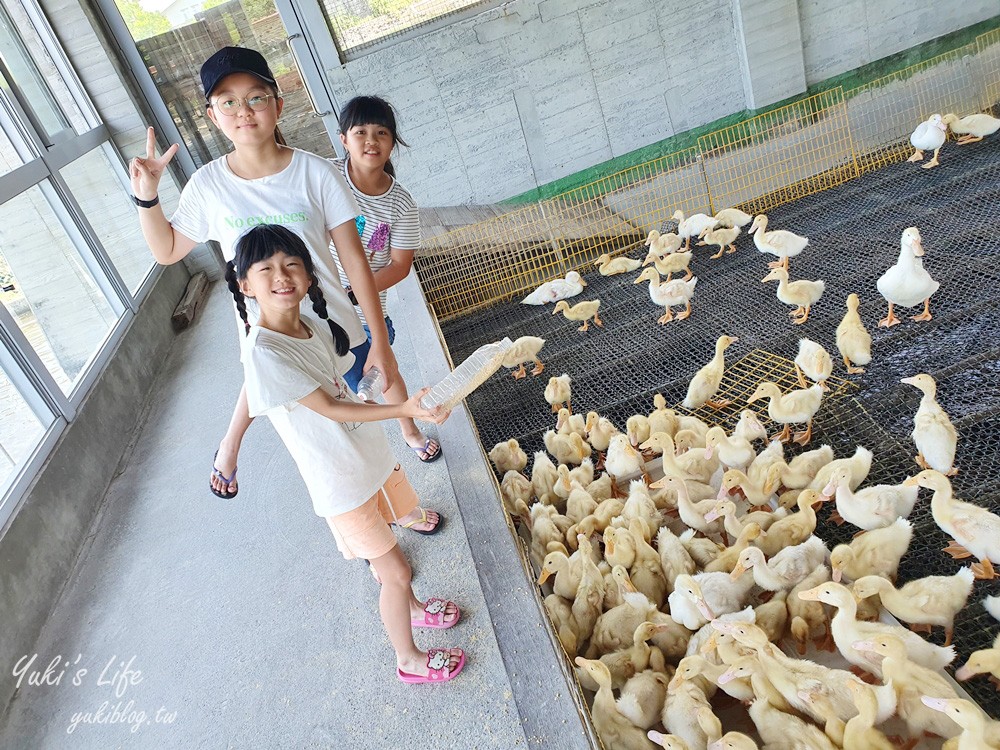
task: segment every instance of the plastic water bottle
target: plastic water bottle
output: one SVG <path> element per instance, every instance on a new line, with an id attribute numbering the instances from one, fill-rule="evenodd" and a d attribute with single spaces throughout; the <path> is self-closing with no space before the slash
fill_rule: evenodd
<path id="1" fill-rule="evenodd" d="M 372 367 L 362 378 L 358 383 L 357 394 L 360 399 L 365 402 L 375 401 L 382 394 L 385 381 L 381 372 L 377 367 Z"/>

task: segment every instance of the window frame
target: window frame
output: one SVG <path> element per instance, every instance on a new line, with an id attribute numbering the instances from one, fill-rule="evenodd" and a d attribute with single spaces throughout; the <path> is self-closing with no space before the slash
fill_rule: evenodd
<path id="1" fill-rule="evenodd" d="M 101 148 L 126 195 L 130 193 L 126 163 L 36 0 L 13 0 L 23 8 L 44 49 L 88 129 L 79 135 L 73 125 L 50 139 L 36 115 L 26 108 L 27 99 L 5 66 L 0 62 L 0 74 L 6 79 L 7 91 L 0 87 L 0 124 L 23 163 L 0 177 L 0 205 L 37 186 L 58 221 L 115 317 L 77 376 L 69 394 L 64 393 L 7 308 L 0 304 L 0 367 L 41 424 L 42 434 L 35 446 L 0 486 L 0 538 L 6 532 L 22 505 L 32 483 L 65 430 L 78 414 L 79 408 L 104 373 L 121 340 L 163 271 L 150 257 L 148 270 L 133 292 L 122 277 L 89 220 L 59 171 L 92 151 Z M 34 67 L 41 68 L 27 44 L 22 42 Z M 54 92 L 57 105 L 65 105 Z"/>

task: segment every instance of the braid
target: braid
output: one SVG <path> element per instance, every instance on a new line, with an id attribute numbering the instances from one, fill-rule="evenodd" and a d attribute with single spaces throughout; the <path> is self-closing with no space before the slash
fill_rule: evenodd
<path id="1" fill-rule="evenodd" d="M 328 322 L 334 341 L 336 354 L 343 356 L 348 352 L 350 343 L 349 338 L 345 330 L 328 316 L 326 300 L 320 288 L 318 280 L 314 273 L 309 273 L 312 284 L 309 289 L 309 296 L 314 312 L 320 317 Z"/>
<path id="2" fill-rule="evenodd" d="M 226 263 L 225 277 L 228 287 L 234 298 L 237 309 L 245 325 L 246 333 L 249 333 L 251 327 L 249 323 L 244 296 L 239 286 L 235 264 L 232 260 Z"/>

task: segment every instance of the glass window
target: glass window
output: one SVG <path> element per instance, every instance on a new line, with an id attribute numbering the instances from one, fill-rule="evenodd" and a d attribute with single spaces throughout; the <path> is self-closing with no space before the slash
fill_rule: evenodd
<path id="1" fill-rule="evenodd" d="M 2 129 L 0 129 L 0 176 L 4 175 L 23 164 L 23 160 L 18 153 L 13 144 Z M 2 86 L 2 77 L 0 77 L 0 86 Z"/>
<path id="2" fill-rule="evenodd" d="M 64 393 L 69 394 L 78 378 L 117 320 L 115 313 L 67 234 L 40 186 L 36 185 L 0 206 L 0 298 Z"/>
<path id="3" fill-rule="evenodd" d="M 20 466 L 29 456 L 42 437 L 45 427 L 29 407 L 4 370 L 0 368 L 0 486 L 8 484 Z M 5 303 L 10 293 L 2 292 L 0 297 Z"/>
<path id="4" fill-rule="evenodd" d="M 75 102 L 24 8 L 18 0 L 4 0 L 0 10 L 0 59 L 11 75 L 23 95 L 22 105 L 33 112 L 50 141 L 65 130 L 73 128 L 78 133 L 83 133 L 90 129 L 79 107 Z"/>
<path id="5" fill-rule="evenodd" d="M 483 0 L 322 0 L 323 11 L 331 31 L 337 41 L 337 47 L 346 58 L 356 57 L 359 52 L 379 42 L 394 38 L 437 19 L 483 2 Z"/>
<path id="6" fill-rule="evenodd" d="M 145 11 L 133 0 L 114 0 L 197 166 L 201 166 L 231 150 L 231 144 L 206 116 L 206 102 L 199 75 L 201 64 L 223 46 L 242 46 L 261 51 L 275 76 L 285 104 L 279 123 L 282 134 L 289 145 L 332 158 L 335 153 L 321 118 L 313 116 L 311 105 L 286 43 L 286 32 L 272 0 L 230 0 L 220 3 L 215 0 L 179 0 L 171 4 L 159 3 L 160 12 Z"/>
<path id="7" fill-rule="evenodd" d="M 97 147 L 59 171 L 61 175 L 124 281 L 133 292 L 139 288 L 154 264 L 140 227 L 136 209 L 128 194 L 125 182 L 125 170 L 116 157 L 112 162 L 103 147 Z M 163 179 L 170 180 L 169 171 Z"/>

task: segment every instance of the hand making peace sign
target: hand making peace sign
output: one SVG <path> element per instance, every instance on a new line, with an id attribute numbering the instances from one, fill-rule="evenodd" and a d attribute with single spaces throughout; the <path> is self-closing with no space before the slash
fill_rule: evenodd
<path id="1" fill-rule="evenodd" d="M 132 190 L 134 195 L 141 200 L 152 200 L 156 198 L 160 179 L 165 169 L 179 148 L 178 144 L 171 145 L 160 158 L 155 157 L 156 143 L 154 129 L 150 126 L 147 131 L 146 156 L 133 158 L 129 164 L 129 172 Z"/>

